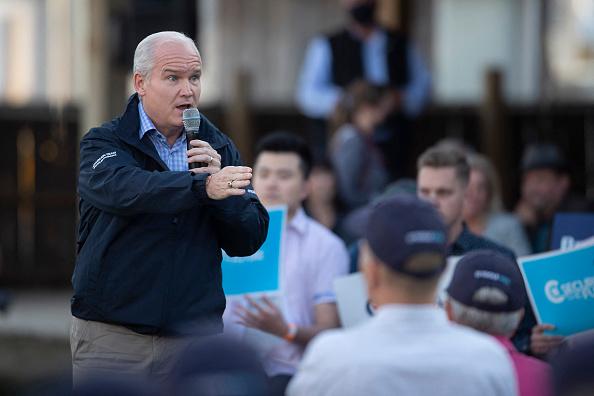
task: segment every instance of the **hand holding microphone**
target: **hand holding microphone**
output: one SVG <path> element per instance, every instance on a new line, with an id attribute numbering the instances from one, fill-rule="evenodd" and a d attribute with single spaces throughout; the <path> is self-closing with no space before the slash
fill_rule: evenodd
<path id="1" fill-rule="evenodd" d="M 207 142 L 200 140 L 200 135 L 199 131 L 201 118 L 197 108 L 184 109 L 182 119 L 186 135 L 187 146 L 189 161 L 189 169 L 197 173 L 215 173 L 220 170 L 221 162 L 221 157 Z M 194 140 L 194 144 L 190 143 Z"/>
<path id="2" fill-rule="evenodd" d="M 221 172 L 221 156 L 212 148 L 208 142 L 200 140 L 199 130 L 200 124 L 200 116 L 199 111 L 195 108 L 183 110 L 183 122 L 186 133 L 187 147 L 187 152 L 190 170 L 196 173 L 210 173 L 211 175 L 207 180 L 205 189 L 209 198 L 216 200 L 225 199 L 234 195 L 242 195 L 246 193 L 243 188 L 249 186 L 252 175 L 252 169 L 248 167 L 238 166 L 227 166 Z"/>

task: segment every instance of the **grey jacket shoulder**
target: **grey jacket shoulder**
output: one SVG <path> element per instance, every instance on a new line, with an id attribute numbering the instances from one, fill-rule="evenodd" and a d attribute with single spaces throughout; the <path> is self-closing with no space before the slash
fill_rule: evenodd
<path id="1" fill-rule="evenodd" d="M 517 257 L 528 255 L 532 253 L 529 240 L 525 230 L 521 222 L 514 214 L 507 212 L 501 212 L 491 215 L 488 219 L 484 233 L 484 236 L 514 251 Z"/>

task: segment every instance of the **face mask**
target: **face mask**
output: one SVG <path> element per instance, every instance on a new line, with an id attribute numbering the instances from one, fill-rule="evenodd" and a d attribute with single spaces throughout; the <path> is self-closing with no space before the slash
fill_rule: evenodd
<path id="1" fill-rule="evenodd" d="M 364 3 L 355 6 L 349 10 L 353 19 L 362 25 L 367 26 L 373 25 L 374 21 L 375 3 Z"/>

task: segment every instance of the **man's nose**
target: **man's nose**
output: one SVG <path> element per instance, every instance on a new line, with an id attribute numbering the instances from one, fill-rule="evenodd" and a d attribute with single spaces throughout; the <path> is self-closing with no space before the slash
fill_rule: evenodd
<path id="1" fill-rule="evenodd" d="M 193 94 L 193 92 L 191 88 L 191 84 L 190 81 L 186 80 L 185 79 L 182 83 L 180 94 L 182 96 L 192 96 Z"/>
<path id="2" fill-rule="evenodd" d="M 270 176 L 267 181 L 267 185 L 270 187 L 275 188 L 278 184 L 279 178 L 274 176 Z"/>

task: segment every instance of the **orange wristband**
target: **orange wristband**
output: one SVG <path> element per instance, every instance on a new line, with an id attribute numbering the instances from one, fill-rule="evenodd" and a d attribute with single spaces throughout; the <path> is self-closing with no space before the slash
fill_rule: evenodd
<path id="1" fill-rule="evenodd" d="M 284 339 L 289 340 L 287 341 L 292 341 L 295 339 L 297 332 L 298 329 L 296 324 L 291 323 L 289 324 L 288 325 L 288 330 L 286 334 L 284 335 Z"/>

